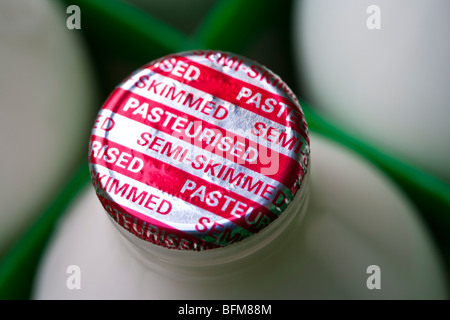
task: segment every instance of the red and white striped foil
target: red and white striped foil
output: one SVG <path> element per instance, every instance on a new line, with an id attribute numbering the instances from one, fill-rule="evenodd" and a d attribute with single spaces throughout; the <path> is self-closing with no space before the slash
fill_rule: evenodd
<path id="1" fill-rule="evenodd" d="M 167 248 L 185 250 L 201 250 L 222 247 L 242 240 L 262 230 L 286 211 L 303 182 L 309 158 L 309 144 L 308 131 L 302 110 L 294 94 L 280 78 L 262 65 L 238 55 L 216 51 L 193 51 L 166 56 L 150 63 L 135 72 L 114 90 L 99 112 L 93 128 L 89 146 L 89 163 L 92 181 L 101 202 L 112 219 L 139 238 Z"/>

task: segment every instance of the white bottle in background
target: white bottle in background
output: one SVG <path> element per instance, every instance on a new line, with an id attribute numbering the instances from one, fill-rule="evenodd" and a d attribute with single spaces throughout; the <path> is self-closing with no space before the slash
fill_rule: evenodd
<path id="1" fill-rule="evenodd" d="M 100 111 L 92 132 L 89 153 L 91 176 L 95 188 L 87 187 L 74 202 L 58 224 L 36 274 L 33 299 L 363 299 L 379 299 L 447 298 L 447 287 L 439 255 L 425 227 L 401 192 L 380 172 L 356 155 L 321 137 L 313 135 L 309 141 L 307 128 L 292 92 L 279 78 L 263 66 L 239 56 L 216 51 L 198 51 L 173 55 L 154 61 L 133 74 L 116 89 Z M 228 137 L 246 137 L 232 147 Z M 255 73 L 266 76 L 260 81 Z M 268 158 L 270 166 L 263 165 Z"/>
<path id="2" fill-rule="evenodd" d="M 0 103 L 1 107 L 0 126 L 0 143 L 2 154 L 0 161 L 0 203 L 2 209 L 0 213 L 0 257 L 30 225 L 54 196 L 83 156 L 82 150 L 88 136 L 86 132 L 91 124 L 92 117 L 95 112 L 95 88 L 88 62 L 80 37 L 76 30 L 68 30 L 66 24 L 66 9 L 53 1 L 20 0 L 22 1 L 6 0 L 0 2 Z"/>
<path id="3" fill-rule="evenodd" d="M 375 1 L 331 0 L 296 0 L 292 11 L 294 55 L 297 65 L 297 76 L 303 87 L 302 97 L 354 135 L 357 135 L 392 154 L 441 178 L 450 181 L 450 150 L 448 142 L 450 127 L 447 122 L 450 116 L 448 104 L 450 93 L 448 86 L 450 70 L 450 39 L 448 35 L 450 24 L 447 13 L 450 9 L 450 2 L 443 0 L 425 1 L 421 0 Z"/>

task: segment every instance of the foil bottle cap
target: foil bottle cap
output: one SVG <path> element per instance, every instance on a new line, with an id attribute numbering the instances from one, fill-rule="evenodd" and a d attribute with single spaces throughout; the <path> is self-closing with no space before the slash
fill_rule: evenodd
<path id="1" fill-rule="evenodd" d="M 294 94 L 280 78 L 261 64 L 238 55 L 217 51 L 189 51 L 162 57 L 140 68 L 115 88 L 100 110 L 94 124 L 89 145 L 89 165 L 92 182 L 100 201 L 112 219 L 131 234 L 145 241 L 171 249 L 199 251 L 227 246 L 248 238 L 266 228 L 283 215 L 292 214 L 291 210 L 287 210 L 304 182 L 309 160 L 309 142 L 307 125 L 301 108 Z"/>

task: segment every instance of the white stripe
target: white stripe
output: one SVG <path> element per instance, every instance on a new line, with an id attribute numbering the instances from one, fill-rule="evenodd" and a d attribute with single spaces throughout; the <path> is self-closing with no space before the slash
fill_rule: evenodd
<path id="1" fill-rule="evenodd" d="M 102 109 L 98 114 L 104 117 L 109 117 L 113 118 L 115 123 L 114 127 L 111 131 L 107 131 L 96 128 L 92 130 L 92 134 L 102 137 L 157 159 L 163 162 L 176 167 L 209 182 L 241 195 L 270 209 L 270 204 L 278 190 L 283 190 L 286 188 L 283 184 L 264 175 L 253 171 L 234 162 L 194 145 L 157 130 L 139 122 L 105 109 Z M 205 173 L 192 167 L 192 162 L 187 159 L 193 160 L 197 155 L 204 155 L 216 163 L 220 163 L 230 167 L 234 168 L 236 173 L 241 172 L 252 177 L 256 181 L 261 180 L 265 185 L 268 184 L 276 188 L 271 190 L 272 194 L 268 200 L 261 197 L 247 190 L 233 184 L 232 185 L 225 181 L 210 174 Z M 146 132 L 150 133 L 154 137 L 158 137 L 166 141 L 170 142 L 175 146 L 179 145 L 188 151 L 184 161 L 181 162 L 151 149 L 146 146 L 142 146 L 138 144 L 138 140 L 142 134 Z"/>
<path id="2" fill-rule="evenodd" d="M 263 146 L 294 159 L 300 163 L 301 153 L 293 153 L 299 142 L 295 143 L 291 150 L 281 145 L 281 143 L 276 144 L 251 133 L 251 132 L 257 122 L 264 123 L 266 130 L 272 126 L 271 134 L 286 132 L 286 141 L 294 137 L 305 144 L 304 138 L 290 127 L 286 127 L 271 120 L 245 109 L 213 96 L 206 92 L 197 89 L 173 79 L 159 74 L 148 69 L 144 69 L 135 73 L 119 87 L 133 93 L 179 110 L 189 115 L 193 116 L 222 128 L 230 132 L 246 138 Z M 135 86 L 136 81 L 143 75 L 147 75 L 150 79 L 148 83 L 154 80 L 162 83 L 157 89 L 159 93 L 166 84 L 169 87 L 175 86 L 178 90 L 184 90 L 187 94 L 191 93 L 196 97 L 201 97 L 206 100 L 211 101 L 228 109 L 230 114 L 223 120 L 218 120 L 212 117 L 178 102 L 154 93 L 153 89 L 149 91 L 145 88 L 139 88 Z M 277 137 L 271 136 L 272 141 L 276 141 Z M 167 93 L 167 88 L 163 93 Z"/>

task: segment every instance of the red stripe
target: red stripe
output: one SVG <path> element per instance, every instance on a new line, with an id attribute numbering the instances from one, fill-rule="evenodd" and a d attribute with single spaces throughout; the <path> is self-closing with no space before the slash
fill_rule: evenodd
<path id="1" fill-rule="evenodd" d="M 97 194 L 100 201 L 109 215 L 122 227 L 133 234 L 146 241 L 165 247 L 175 249 L 180 249 L 195 250 L 216 248 L 220 246 L 211 243 L 208 243 L 189 234 L 174 228 L 172 226 L 168 225 L 144 215 L 128 207 L 120 205 Z"/>
<path id="2" fill-rule="evenodd" d="M 267 176 L 280 182 L 294 193 L 296 192 L 292 188 L 300 175 L 303 176 L 303 169 L 295 159 L 275 151 L 241 136 L 230 132 L 220 127 L 165 105 L 133 93 L 123 89 L 117 88 L 112 96 L 105 104 L 103 108 L 107 109 L 133 120 L 137 121 L 181 140 L 200 147 L 205 150 L 221 157 L 235 162 L 253 171 Z M 222 136 L 228 137 L 233 141 L 231 145 L 238 143 L 237 147 L 242 150 L 247 150 L 248 147 L 258 150 L 258 156 L 256 160 L 250 163 L 239 158 L 229 150 L 223 151 L 218 149 L 219 142 L 213 146 L 205 141 L 199 141 L 197 137 L 192 138 L 185 135 L 185 131 L 181 129 L 180 132 L 171 129 L 172 119 L 168 126 L 163 126 L 164 118 L 161 121 L 155 122 L 150 121 L 139 114 L 135 115 L 131 114 L 137 109 L 129 109 L 124 112 L 123 107 L 127 102 L 130 97 L 139 100 L 140 105 L 145 102 L 149 104 L 149 110 L 154 107 L 158 107 L 174 115 L 185 119 L 196 124 L 190 131 L 195 132 L 198 124 L 205 128 L 210 129 Z"/>
<path id="3" fill-rule="evenodd" d="M 91 141 L 97 141 L 103 145 L 108 145 L 108 148 L 116 148 L 120 153 L 125 152 L 135 157 L 139 157 L 143 160 L 145 165 L 144 169 L 139 172 L 135 173 L 126 169 L 104 160 L 104 157 L 98 158 L 94 157 L 94 153 L 90 152 L 89 159 L 90 163 L 94 164 L 98 164 L 147 185 L 160 190 L 226 219 L 245 229 L 254 233 L 258 231 L 258 223 L 252 224 L 248 223 L 244 218 L 244 213 L 240 219 L 231 213 L 235 204 L 240 202 L 242 211 L 249 207 L 254 207 L 250 220 L 251 221 L 261 213 L 260 220 L 264 215 L 271 221 L 276 220 L 276 215 L 265 207 L 255 202 L 229 190 L 208 182 L 200 178 L 145 154 L 113 142 L 105 138 L 92 135 Z M 187 190 L 181 194 L 181 190 L 188 179 L 194 182 L 197 188 L 201 186 L 205 186 L 205 193 L 208 194 L 212 191 L 219 191 L 222 196 L 219 200 L 219 204 L 215 206 L 210 206 L 196 196 L 190 197 L 195 190 Z M 235 199 L 235 201 L 230 200 L 227 206 L 225 207 L 228 198 Z"/>
<path id="4" fill-rule="evenodd" d="M 196 67 L 200 69 L 200 75 L 198 79 L 192 80 L 188 80 L 171 71 L 165 71 L 160 68 L 161 64 L 151 65 L 145 66 L 149 69 L 160 74 L 173 79 L 197 89 L 201 90 L 221 99 L 229 102 L 280 124 L 284 126 L 289 127 L 300 134 L 309 145 L 309 137 L 302 128 L 305 122 L 303 112 L 290 100 L 282 96 L 275 94 L 250 83 L 241 80 L 181 56 L 171 55 L 166 59 L 175 59 Z M 288 107 L 279 115 L 279 107 L 275 108 L 272 112 L 268 113 L 257 108 L 255 104 L 246 102 L 248 98 L 236 99 L 243 87 L 249 88 L 252 93 L 251 97 L 257 93 L 261 95 L 261 105 L 268 99 L 275 99 L 277 103 L 285 103 Z"/>

